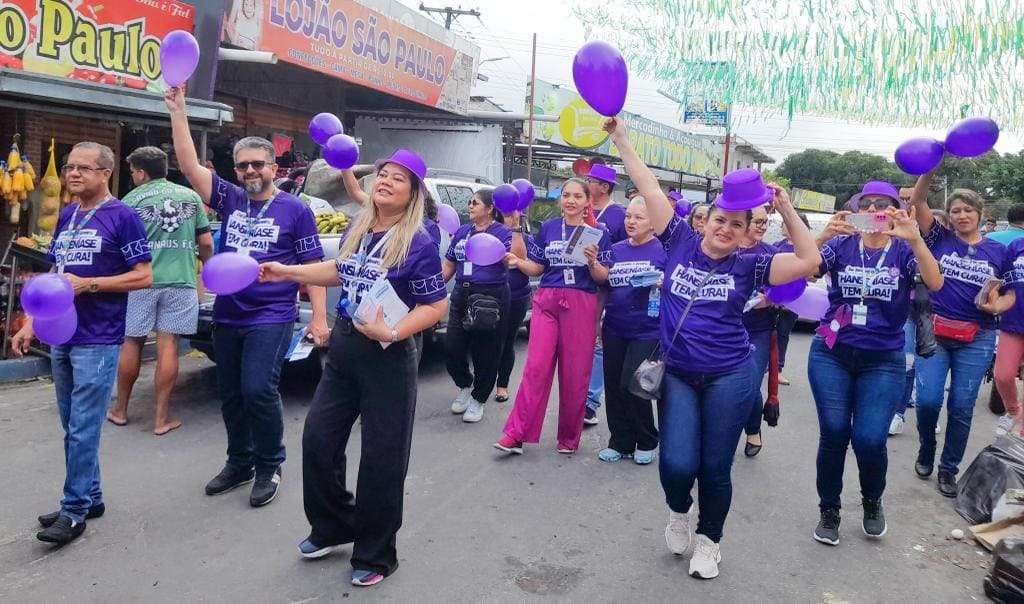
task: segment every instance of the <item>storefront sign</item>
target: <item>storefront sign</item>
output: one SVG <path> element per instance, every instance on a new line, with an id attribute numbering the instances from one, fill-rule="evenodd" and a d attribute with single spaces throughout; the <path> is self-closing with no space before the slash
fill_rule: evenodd
<path id="1" fill-rule="evenodd" d="M 792 203 L 795 208 L 803 210 L 830 213 L 835 212 L 835 205 L 836 197 L 818 192 L 796 188 L 792 188 Z"/>
<path id="2" fill-rule="evenodd" d="M 234 0 L 224 28 L 224 41 L 243 48 L 276 52 L 278 59 L 422 104 L 458 113 L 467 112 L 476 59 L 445 43 L 351 0 Z"/>
<path id="3" fill-rule="evenodd" d="M 0 67 L 23 70 L 54 76 L 157 91 L 162 91 L 159 55 L 161 41 L 166 34 L 175 29 L 193 30 L 195 9 L 191 5 L 171 0 L 0 0 Z"/>
<path id="4" fill-rule="evenodd" d="M 647 165 L 670 171 L 706 176 L 721 174 L 722 150 L 712 137 L 685 132 L 629 112 L 623 112 L 617 117 L 624 121 L 629 131 L 630 142 Z M 534 114 L 559 116 L 559 123 L 536 122 L 534 126 L 536 139 L 575 147 L 593 153 L 618 157 L 619 153 L 602 129 L 605 118 L 592 110 L 576 92 L 538 80 Z"/>
<path id="5" fill-rule="evenodd" d="M 724 127 L 728 127 L 730 106 L 724 102 L 706 99 L 702 97 L 687 97 L 684 109 L 684 123 L 695 123 L 709 126 Z"/>

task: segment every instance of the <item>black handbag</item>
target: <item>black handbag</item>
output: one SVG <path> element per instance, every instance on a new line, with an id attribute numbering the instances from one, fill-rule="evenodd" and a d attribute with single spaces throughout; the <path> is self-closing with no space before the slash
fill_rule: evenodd
<path id="1" fill-rule="evenodd" d="M 462 321 L 463 326 L 466 331 L 482 332 L 493 331 L 498 328 L 501 318 L 501 301 L 493 296 L 480 293 L 475 293 L 468 296 L 467 309 Z"/>

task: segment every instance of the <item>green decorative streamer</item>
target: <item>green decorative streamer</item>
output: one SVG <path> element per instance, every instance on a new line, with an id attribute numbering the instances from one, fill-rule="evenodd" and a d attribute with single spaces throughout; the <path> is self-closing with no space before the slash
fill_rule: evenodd
<path id="1" fill-rule="evenodd" d="M 943 128 L 960 117 L 962 105 L 970 105 L 970 115 L 990 115 L 1005 129 L 1022 130 L 1024 120 L 1024 3 L 1020 0 L 758 0 L 643 0 L 601 3 L 578 1 L 573 8 L 589 37 L 606 39 L 622 49 L 634 74 L 654 79 L 680 96 L 694 94 L 733 102 L 752 109 L 757 115 L 784 115 L 791 120 L 798 113 L 818 114 L 872 123 Z"/>

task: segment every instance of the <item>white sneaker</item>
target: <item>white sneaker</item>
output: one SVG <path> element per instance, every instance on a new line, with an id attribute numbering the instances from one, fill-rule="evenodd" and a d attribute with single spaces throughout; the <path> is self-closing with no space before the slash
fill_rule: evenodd
<path id="1" fill-rule="evenodd" d="M 482 420 L 484 413 L 484 405 L 474 399 L 471 399 L 468 407 L 462 417 L 463 421 L 469 423 L 475 423 Z"/>
<path id="2" fill-rule="evenodd" d="M 1012 416 L 1005 414 L 998 417 L 997 426 L 995 432 L 997 436 L 1002 436 L 1008 433 L 1012 429 L 1014 420 Z"/>
<path id="3" fill-rule="evenodd" d="M 693 541 L 693 530 L 690 513 L 678 513 L 670 511 L 669 521 L 665 531 L 665 536 L 667 547 L 673 554 L 686 556 L 692 553 Z M 691 503 L 691 513 L 693 509 L 693 505 Z"/>
<path id="4" fill-rule="evenodd" d="M 455 414 L 462 414 L 467 410 L 471 396 L 471 388 L 462 388 L 451 404 L 451 412 Z"/>
<path id="5" fill-rule="evenodd" d="M 720 545 L 712 541 L 707 537 L 697 533 L 695 541 L 695 549 L 689 565 L 689 574 L 694 577 L 705 579 L 712 579 L 719 575 L 718 565 L 721 561 Z"/>
<path id="6" fill-rule="evenodd" d="M 900 414 L 895 414 L 891 421 L 888 433 L 890 436 L 895 435 L 901 434 L 904 428 L 905 422 L 904 418 Z"/>

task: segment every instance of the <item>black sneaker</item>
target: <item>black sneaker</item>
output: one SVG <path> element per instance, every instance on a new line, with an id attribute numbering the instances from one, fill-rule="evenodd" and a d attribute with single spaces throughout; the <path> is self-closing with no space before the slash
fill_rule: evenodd
<path id="1" fill-rule="evenodd" d="M 918 476 L 923 479 L 930 477 L 933 471 L 933 465 L 923 463 L 919 461 L 915 465 L 915 471 Z"/>
<path id="2" fill-rule="evenodd" d="M 44 542 L 56 544 L 61 546 L 65 545 L 78 538 L 84 531 L 86 527 L 86 521 L 75 523 L 67 515 L 60 515 L 52 525 L 37 533 L 37 539 Z"/>
<path id="3" fill-rule="evenodd" d="M 584 421 L 584 425 L 597 425 L 599 422 L 596 411 L 590 407 L 586 407 Z"/>
<path id="4" fill-rule="evenodd" d="M 275 498 L 278 491 L 281 480 L 282 474 L 281 468 L 279 466 L 272 475 L 262 476 L 256 479 L 253 486 L 250 498 L 250 505 L 253 507 L 261 507 L 267 505 Z"/>
<path id="5" fill-rule="evenodd" d="M 938 473 L 938 479 L 937 488 L 941 495 L 949 498 L 953 498 L 957 497 L 957 483 L 954 474 L 950 472 L 940 470 Z"/>
<path id="6" fill-rule="evenodd" d="M 48 514 L 40 515 L 38 519 L 39 524 L 44 528 L 49 527 L 54 524 L 60 515 L 60 510 Z M 86 519 L 93 519 L 101 517 L 105 512 L 105 505 L 101 503 L 90 508 L 87 513 Z"/>
<path id="7" fill-rule="evenodd" d="M 237 468 L 226 464 L 222 471 L 210 481 L 205 487 L 206 494 L 210 496 L 224 493 L 252 481 L 254 477 L 254 470 L 251 468 Z"/>
<path id="8" fill-rule="evenodd" d="M 814 532 L 813 537 L 816 541 L 830 545 L 838 545 L 839 541 L 840 512 L 838 508 L 823 508 L 820 513 L 820 520 Z"/>
<path id="9" fill-rule="evenodd" d="M 862 527 L 866 536 L 873 538 L 879 538 L 885 535 L 887 531 L 887 526 L 881 502 L 881 500 L 876 500 L 862 499 L 864 513 Z"/>

